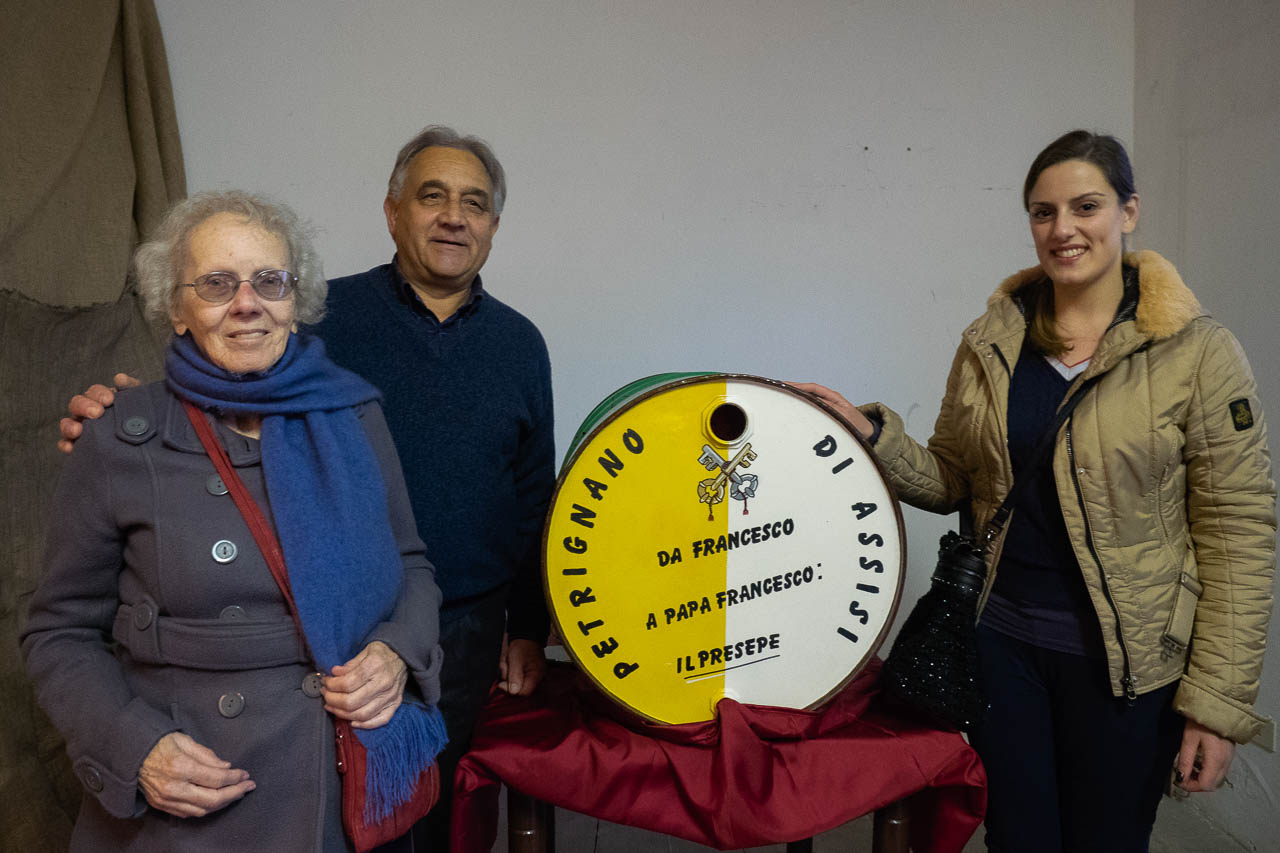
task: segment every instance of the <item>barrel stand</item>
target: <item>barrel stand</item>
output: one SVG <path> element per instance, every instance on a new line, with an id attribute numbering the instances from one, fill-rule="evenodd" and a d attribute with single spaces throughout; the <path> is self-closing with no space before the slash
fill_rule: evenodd
<path id="1" fill-rule="evenodd" d="M 508 853 L 555 853 L 555 830 L 554 807 L 519 792 L 507 786 L 508 818 Z M 874 813 L 872 853 L 909 853 L 909 824 L 907 803 L 904 799 L 887 804 Z M 813 853 L 813 838 L 790 841 L 786 845 L 786 853 Z"/>

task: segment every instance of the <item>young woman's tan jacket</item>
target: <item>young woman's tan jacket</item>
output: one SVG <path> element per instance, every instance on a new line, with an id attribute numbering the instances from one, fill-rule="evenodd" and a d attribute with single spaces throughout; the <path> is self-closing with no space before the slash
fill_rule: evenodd
<path id="1" fill-rule="evenodd" d="M 1148 250 L 1124 259 L 1140 270 L 1137 318 L 1118 322 L 1103 337 L 1087 370 L 1071 387 L 1102 373 L 1058 435 L 1052 465 L 1065 522 L 1102 628 L 1112 689 L 1117 696 L 1141 694 L 1180 679 L 1175 710 L 1236 742 L 1271 738 L 1271 722 L 1253 712 L 1272 603 L 1276 524 L 1275 493 L 1263 415 L 1251 370 L 1235 337 L 1203 311 L 1172 265 Z M 949 513 L 966 497 L 972 501 L 977 531 L 981 531 L 1011 487 L 1012 471 L 1006 442 L 1009 383 L 1026 331 L 1026 321 L 1010 293 L 1044 275 L 1037 266 L 1004 280 L 989 302 L 988 311 L 966 329 L 950 372 L 941 411 L 926 449 L 905 434 L 901 417 L 879 403 L 862 407 L 884 425 L 874 449 L 903 501 L 926 510 Z M 1002 537 L 990 551 L 987 590 L 994 580 Z"/>

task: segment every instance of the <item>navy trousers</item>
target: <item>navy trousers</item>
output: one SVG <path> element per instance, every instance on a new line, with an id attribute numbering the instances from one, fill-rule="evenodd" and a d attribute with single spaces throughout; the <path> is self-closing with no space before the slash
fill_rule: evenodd
<path id="1" fill-rule="evenodd" d="M 1104 663 L 1100 660 L 1042 649 L 979 625 L 978 640 L 988 704 L 984 721 L 970 737 L 988 772 L 989 800 L 986 824 L 988 849 L 1000 853 L 1075 851 L 1094 853 L 1146 853 L 1159 799 L 1169 780 L 1185 720 L 1171 709 L 1176 683 L 1129 700 L 1112 696 Z"/>
<path id="2" fill-rule="evenodd" d="M 498 675 L 498 666 L 505 626 L 507 589 L 503 588 L 441 609 L 441 644 L 444 654 L 441 676 L 441 697 L 439 708 L 445 721 L 450 742 L 437 758 L 440 771 L 441 790 L 439 803 L 412 829 L 414 853 L 446 853 L 449 849 L 450 810 L 455 770 L 460 758 L 467 751 L 478 716 Z"/>

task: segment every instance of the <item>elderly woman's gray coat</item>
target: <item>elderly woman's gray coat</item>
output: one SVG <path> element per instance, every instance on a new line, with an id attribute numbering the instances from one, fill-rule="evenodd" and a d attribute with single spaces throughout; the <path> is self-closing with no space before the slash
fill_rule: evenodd
<path id="1" fill-rule="evenodd" d="M 106 416 L 89 423 L 66 464 L 56 493 L 45 575 L 33 601 L 21 646 L 41 704 L 65 737 L 75 772 L 87 791 L 73 836 L 73 851 L 340 851 L 348 848 L 342 836 L 332 728 L 290 613 L 242 517 L 222 484 L 177 400 L 159 383 L 121 394 Z M 412 676 L 405 694 L 434 704 L 439 699 L 438 589 L 415 528 L 397 458 L 379 406 L 369 403 L 359 415 L 382 471 L 394 535 L 404 558 L 405 580 L 396 609 L 366 639 L 384 641 L 405 660 Z M 149 807 L 137 782 L 140 766 L 159 738 L 180 730 L 250 775 L 258 787 L 238 802 L 203 818 L 180 819 Z M 261 467 L 258 442 L 214 424 L 238 474 L 270 520 Z"/>

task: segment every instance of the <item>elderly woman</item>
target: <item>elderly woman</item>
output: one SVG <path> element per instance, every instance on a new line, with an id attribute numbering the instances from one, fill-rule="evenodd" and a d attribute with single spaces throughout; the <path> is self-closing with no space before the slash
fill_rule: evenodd
<path id="1" fill-rule="evenodd" d="M 297 324 L 320 318 L 327 289 L 302 225 L 289 210 L 253 195 L 229 192 L 196 196 L 177 205 L 134 261 L 148 313 L 173 325 L 164 381 L 122 393 L 107 416 L 86 426 L 57 487 L 45 576 L 33 599 L 21 646 L 40 701 L 66 739 L 74 770 L 87 790 L 73 836 L 73 850 L 345 851 L 352 848 L 344 833 L 333 718 L 349 721 L 366 750 L 380 808 L 392 808 L 410 796 L 446 739 L 439 713 L 438 588 L 414 526 L 399 465 L 373 386 L 328 362 L 319 341 L 297 333 Z M 282 549 L 297 619 L 229 489 L 237 478 L 268 520 Z M 203 419 L 237 476 L 224 483 L 197 433 Z"/>

